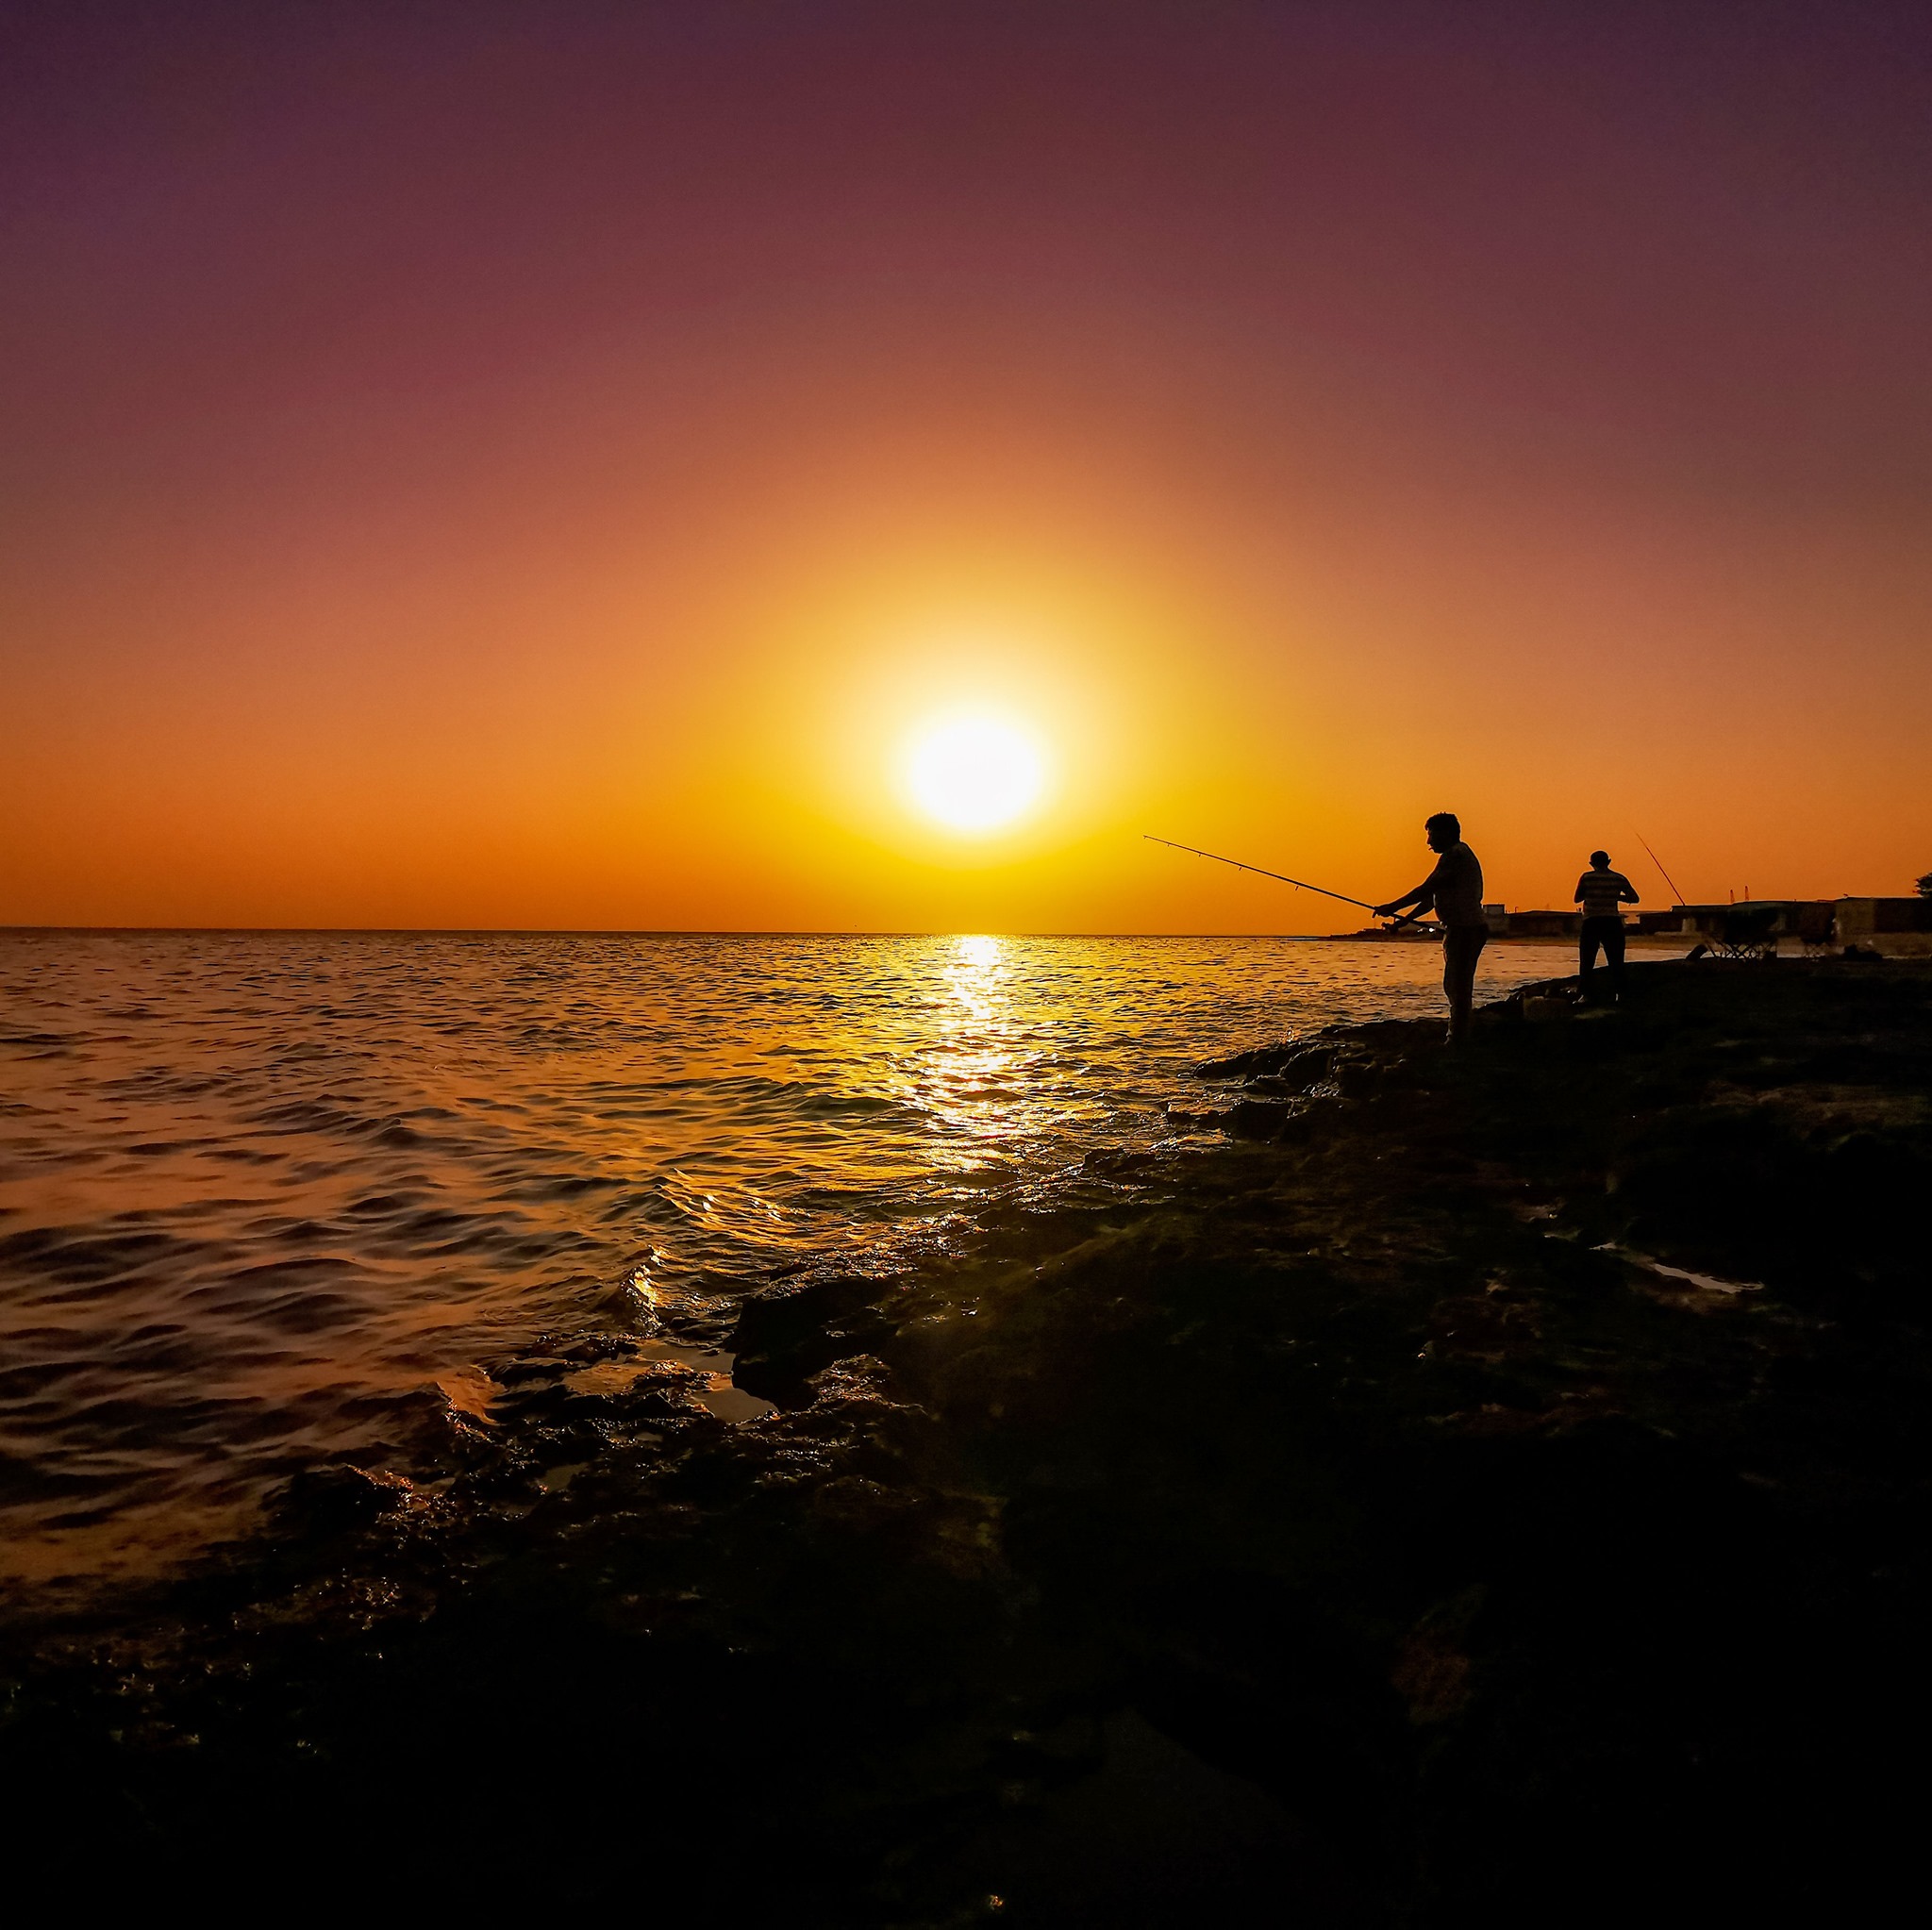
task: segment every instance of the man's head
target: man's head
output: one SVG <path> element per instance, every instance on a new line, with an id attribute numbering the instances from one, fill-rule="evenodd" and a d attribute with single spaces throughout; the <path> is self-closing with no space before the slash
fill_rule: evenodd
<path id="1" fill-rule="evenodd" d="M 1459 822 L 1455 813 L 1440 812 L 1426 819 L 1424 828 L 1429 848 L 1439 853 L 1446 852 L 1460 841 L 1461 835 Z"/>
<path id="2" fill-rule="evenodd" d="M 1590 862 L 1592 868 L 1600 871 L 1608 869 L 1610 861 L 1608 854 L 1603 850 L 1596 850 L 1590 855 Z"/>

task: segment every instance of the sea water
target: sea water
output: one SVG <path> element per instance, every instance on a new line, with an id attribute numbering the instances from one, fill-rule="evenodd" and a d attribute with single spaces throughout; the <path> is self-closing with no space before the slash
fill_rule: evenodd
<path id="1" fill-rule="evenodd" d="M 724 1310 L 788 1263 L 841 1255 L 867 1264 L 966 1240 L 991 1215 L 1053 1200 L 1102 1146 L 1182 1157 L 1203 1132 L 1195 1061 L 1341 1021 L 1441 1014 L 1440 955 L 1432 945 L 1250 939 L 8 931 L 0 948 L 0 1581 L 147 1575 L 249 1525 L 276 1484 L 315 1460 L 369 1456 L 426 1398 L 487 1413 L 491 1364 L 544 1332 L 608 1326 L 640 1305 Z M 1547 947 L 1495 945 L 1484 956 L 1479 996 L 1563 972 L 1567 959 Z"/>

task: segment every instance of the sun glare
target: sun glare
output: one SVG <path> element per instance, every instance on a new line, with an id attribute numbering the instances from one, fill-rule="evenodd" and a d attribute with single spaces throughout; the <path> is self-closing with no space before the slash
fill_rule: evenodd
<path id="1" fill-rule="evenodd" d="M 1044 775 L 1041 758 L 1031 740 L 1012 726 L 991 718 L 955 718 L 930 726 L 912 742 L 907 762 L 908 787 L 915 802 L 928 816 L 952 828 L 964 831 L 989 830 L 1009 823 L 1024 814 L 1040 798 Z"/>

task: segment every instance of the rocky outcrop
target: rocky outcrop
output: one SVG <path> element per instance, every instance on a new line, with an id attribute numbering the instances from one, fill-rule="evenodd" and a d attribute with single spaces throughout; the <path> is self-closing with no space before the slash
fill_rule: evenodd
<path id="1" fill-rule="evenodd" d="M 1840 1917 L 1868 1914 L 1915 1838 L 1907 1761 L 1931 1710 L 1918 1655 L 1932 1597 L 1932 1347 L 1921 1210 L 1932 1153 L 1932 975 L 1904 968 L 1636 966 L 1625 1008 L 1537 1023 L 1505 1001 L 1452 1056 L 1434 1026 L 1357 1027 L 1203 1069 L 1233 1111 L 1224 1145 L 1178 1156 L 1141 1192 L 1013 1219 L 941 1265 L 889 1277 L 824 1270 L 773 1282 L 741 1311 L 736 1374 L 781 1409 L 735 1426 L 706 1406 L 698 1371 L 564 1341 L 496 1369 L 501 1396 L 433 1468 L 320 1471 L 292 1490 L 278 1532 L 158 1601 L 18 1638 L 0 1749 L 2 1812 L 50 1865 L 84 1859 L 94 1894 L 243 1898 L 297 1866 L 311 1902 L 686 1909 L 824 1925 L 1189 1924 L 1223 1916 L 1424 1926 L 1702 1909 L 1718 1921 L 1807 1900 Z"/>

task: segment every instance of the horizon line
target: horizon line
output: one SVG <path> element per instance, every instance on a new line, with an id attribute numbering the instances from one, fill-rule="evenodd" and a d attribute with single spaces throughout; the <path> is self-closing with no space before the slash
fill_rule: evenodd
<path id="1" fill-rule="evenodd" d="M 1351 940 L 1382 934 L 1385 928 L 1364 926 L 1346 931 L 1300 931 L 996 930 L 984 927 L 927 928 L 878 928 L 479 926 L 35 924 L 0 923 L 0 935 L 122 935 L 450 937 L 528 936 L 621 938 L 930 939 L 981 937 L 1026 939 L 1106 939 L 1276 940 L 1306 941 Z M 1551 942 L 1547 936 L 1491 932 L 1491 942 Z M 1524 907 L 1528 911 L 1574 912 L 1574 907 Z M 1441 930 L 1437 924 L 1420 923 L 1417 929 L 1425 935 Z"/>
<path id="2" fill-rule="evenodd" d="M 1253 931 L 1229 932 L 1096 930 L 997 930 L 984 927 L 918 928 L 662 927 L 291 925 L 52 924 L 0 923 L 0 934 L 189 935 L 486 936 L 871 938 L 1005 937 L 1009 938 L 1278 938 L 1322 940 L 1352 933 Z"/>

